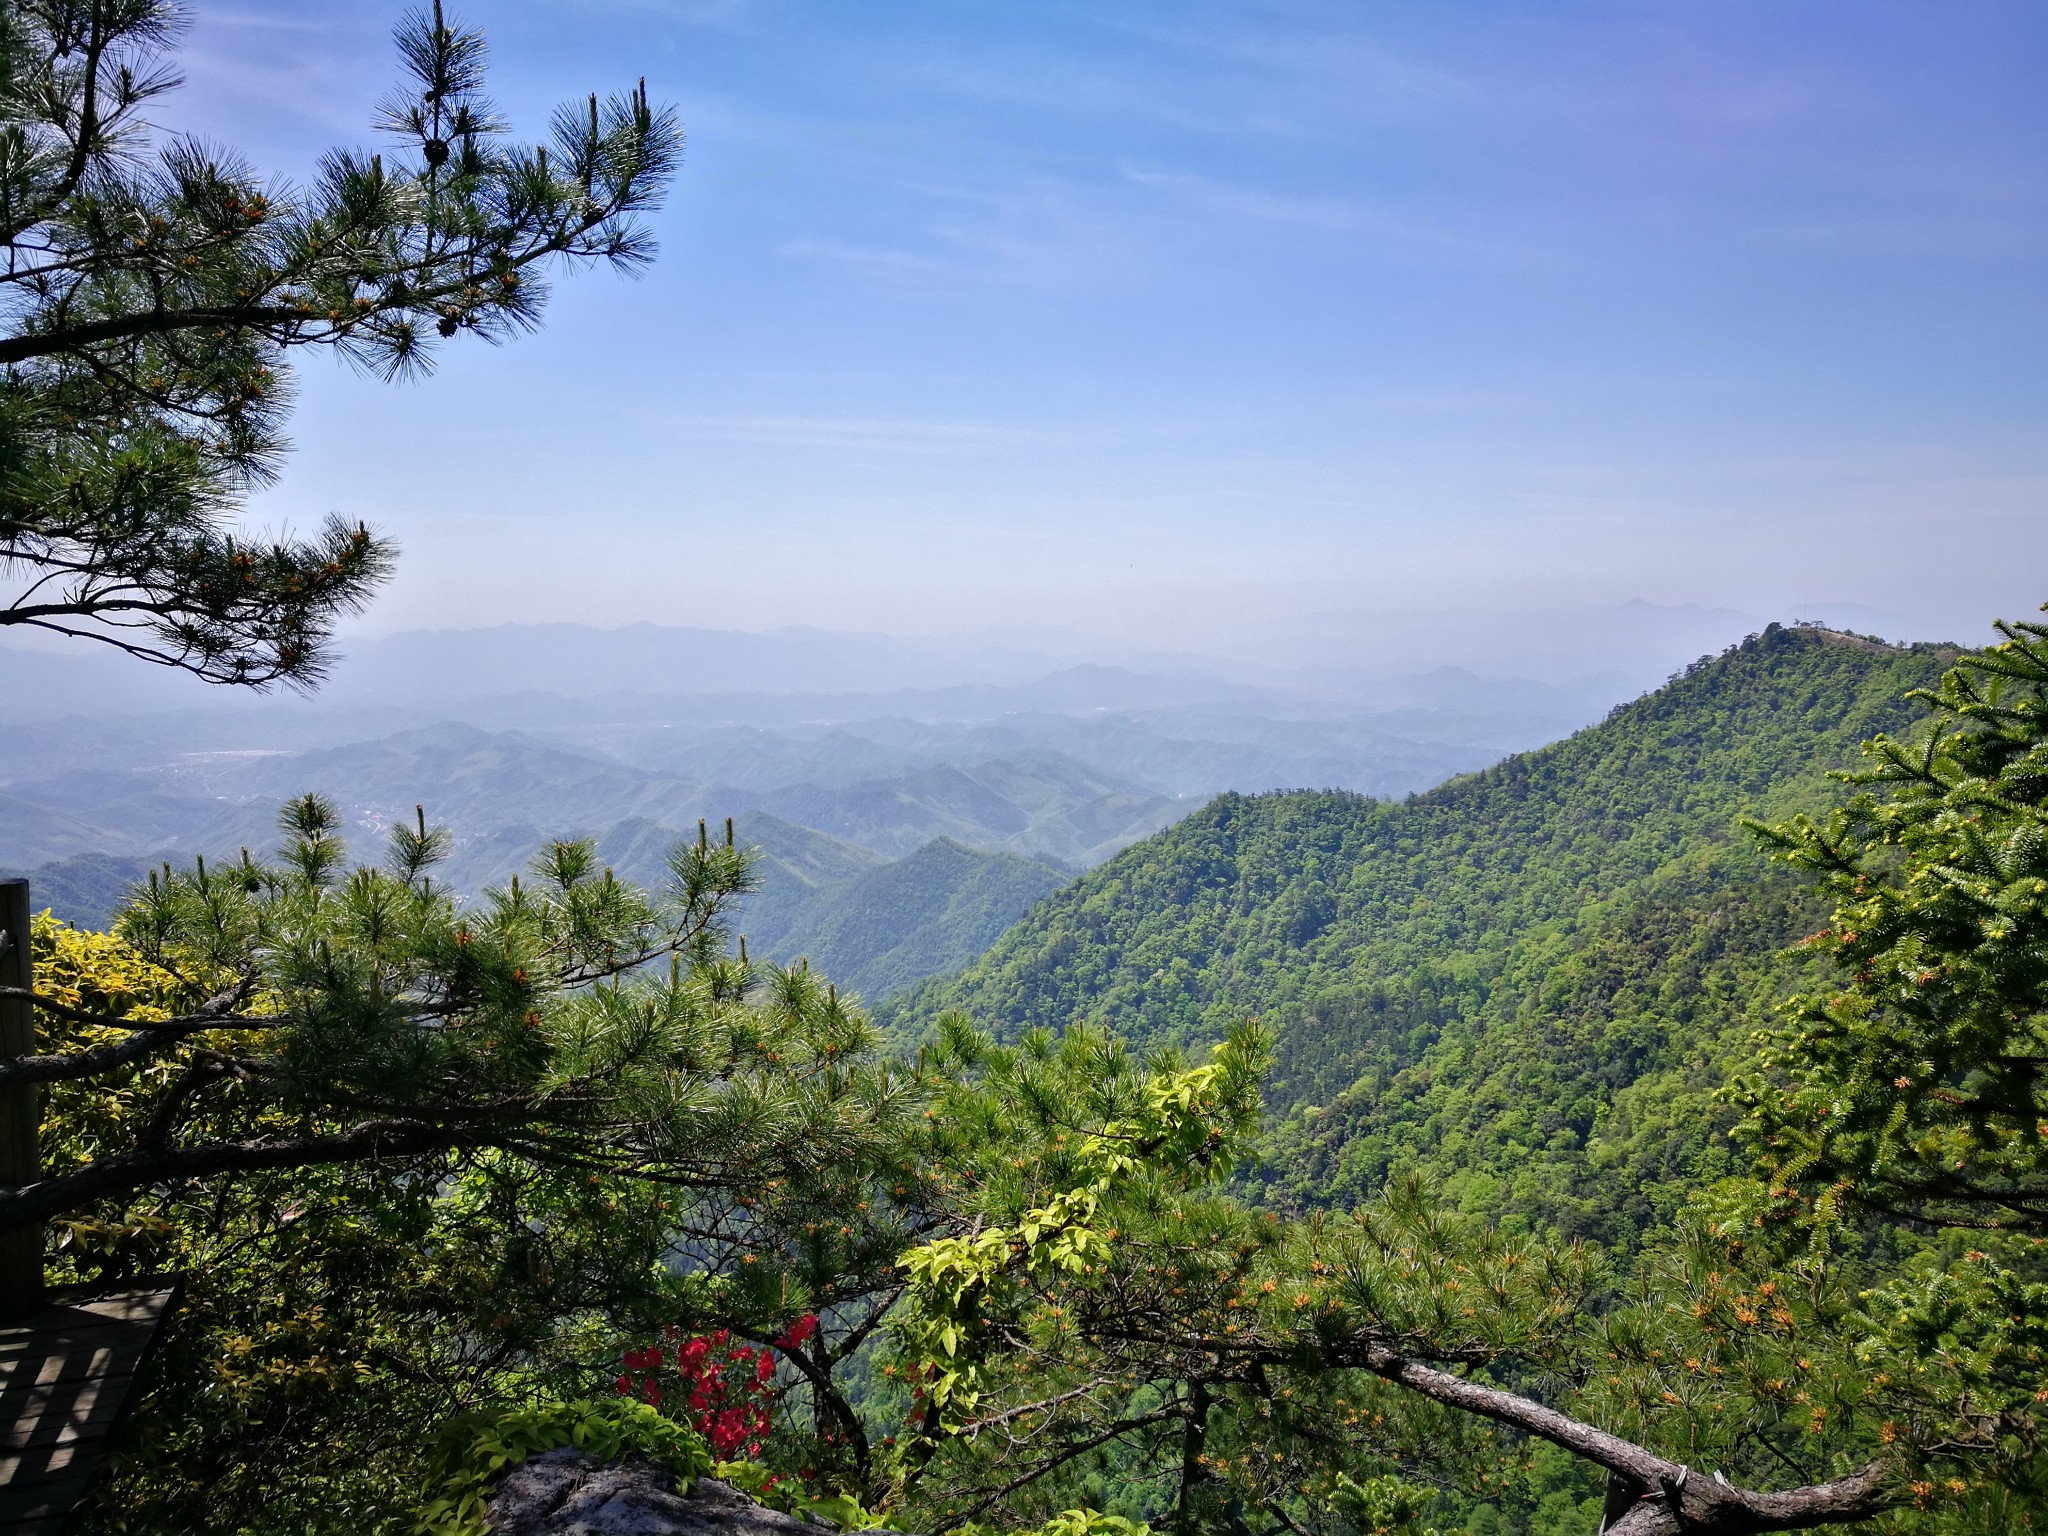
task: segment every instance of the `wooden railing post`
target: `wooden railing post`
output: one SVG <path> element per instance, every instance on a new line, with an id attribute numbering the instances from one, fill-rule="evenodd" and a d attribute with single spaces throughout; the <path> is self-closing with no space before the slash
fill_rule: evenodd
<path id="1" fill-rule="evenodd" d="M 39 1095 L 33 1083 L 0 1087 L 0 1187 L 17 1188 L 36 1181 L 40 1175 L 38 1147 Z M 17 1316 L 38 1307 L 44 1299 L 43 1230 L 40 1224 L 0 1234 L 0 1316 Z M 0 986 L 28 991 L 32 986 L 33 969 L 29 929 L 29 883 L 25 880 L 0 880 Z M 32 1055 L 37 1051 L 33 1005 L 25 998 L 0 998 L 0 1060 Z"/>

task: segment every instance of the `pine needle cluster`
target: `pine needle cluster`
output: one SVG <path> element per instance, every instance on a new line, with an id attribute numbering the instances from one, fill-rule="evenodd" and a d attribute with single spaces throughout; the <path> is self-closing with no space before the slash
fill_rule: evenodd
<path id="1" fill-rule="evenodd" d="M 393 546 L 365 525 L 334 518 L 308 537 L 249 538 L 232 527 L 249 491 L 274 477 L 285 449 L 293 349 L 324 348 L 379 379 L 401 379 L 429 369 L 436 347 L 465 332 L 495 343 L 539 324 L 551 269 L 599 264 L 637 271 L 654 250 L 643 216 L 657 205 L 678 161 L 682 140 L 672 112 L 650 104 L 645 87 L 557 112 L 546 144 L 517 145 L 484 92 L 484 38 L 433 9 L 406 16 L 396 36 L 404 80 L 378 112 L 384 150 L 331 152 L 303 187 L 264 176 L 232 150 L 152 130 L 144 112 L 180 83 L 170 59 L 188 18 L 171 0 L 23 0 L 0 9 L 0 570 L 21 579 L 0 608 L 0 621 L 105 641 L 139 657 L 227 684 L 312 684 L 323 674 L 333 621 L 361 606 L 392 570 Z"/>

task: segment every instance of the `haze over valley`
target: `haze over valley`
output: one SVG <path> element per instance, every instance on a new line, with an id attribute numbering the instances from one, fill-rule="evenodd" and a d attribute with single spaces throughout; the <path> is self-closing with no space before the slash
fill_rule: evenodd
<path id="1" fill-rule="evenodd" d="M 875 996 L 966 964 L 1043 895 L 1224 793 L 1314 787 L 1400 798 L 1571 733 L 1699 655 L 1762 627 L 1751 614 L 1640 603 L 1599 611 L 1424 616 L 1431 639 L 1418 644 L 1415 615 L 1310 614 L 1229 657 L 1134 652 L 1058 631 L 949 637 L 548 625 L 410 632 L 354 643 L 318 696 L 234 696 L 98 653 L 9 651 L 5 703 L 17 724 L 0 759 L 0 867 L 28 873 L 61 916 L 102 924 L 128 884 L 158 862 L 274 848 L 278 804 L 310 790 L 336 802 L 363 855 L 418 804 L 454 835 L 441 879 L 469 895 L 509 879 L 551 837 L 589 837 L 622 879 L 658 885 L 668 847 L 704 823 L 760 850 L 762 889 L 744 902 L 737 925 L 763 958 L 814 957 L 847 985 Z"/>

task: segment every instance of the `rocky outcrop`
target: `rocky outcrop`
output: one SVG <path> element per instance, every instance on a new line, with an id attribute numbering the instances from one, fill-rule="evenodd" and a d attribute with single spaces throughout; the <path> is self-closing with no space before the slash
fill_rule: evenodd
<path id="1" fill-rule="evenodd" d="M 569 1447 L 532 1456 L 501 1478 L 488 1503 L 488 1523 L 495 1536 L 797 1536 L 820 1536 L 825 1527 L 761 1506 L 730 1486 L 709 1478 L 698 1478 L 686 1496 L 676 1493 L 673 1475 L 641 1459 L 601 1465 Z"/>

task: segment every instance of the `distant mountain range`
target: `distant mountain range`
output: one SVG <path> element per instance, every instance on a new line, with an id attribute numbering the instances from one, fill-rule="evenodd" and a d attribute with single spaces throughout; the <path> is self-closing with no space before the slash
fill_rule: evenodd
<path id="1" fill-rule="evenodd" d="M 1444 653 L 1494 665 L 1394 670 L 1418 615 L 1306 615 L 1284 636 L 1290 668 L 1125 652 L 1107 664 L 1071 635 L 1011 635 L 941 639 L 788 630 L 751 634 L 638 626 L 517 625 L 478 631 L 417 632 L 357 643 L 326 689 L 309 699 L 215 689 L 78 644 L 62 651 L 0 649 L 0 867 L 35 871 L 38 891 L 81 920 L 102 921 L 125 884 L 155 860 L 271 847 L 278 802 L 312 789 L 342 806 L 362 856 L 374 856 L 383 827 L 420 805 L 456 833 L 446 879 L 466 893 L 507 878 L 548 836 L 590 835 L 624 876 L 655 879 L 668 841 L 730 815 L 763 851 L 768 882 L 743 915 L 757 953 L 809 956 L 869 996 L 961 965 L 1035 899 L 1224 793 L 1318 787 L 1397 799 L 1572 732 L 1661 674 L 1674 647 L 1740 629 L 1740 613 L 1636 604 L 1561 618 L 1493 613 L 1458 616 L 1438 632 Z M 1496 673 L 1518 666 L 1556 674 L 1576 657 L 1601 669 L 1547 681 Z"/>
<path id="2" fill-rule="evenodd" d="M 623 879 L 659 884 L 668 847 L 706 821 L 736 817 L 739 838 L 761 850 L 764 888 L 742 903 L 736 921 L 758 957 L 787 962 L 808 955 L 843 987 L 872 996 L 968 961 L 1036 900 L 1085 867 L 1197 805 L 1006 735 L 1004 757 L 970 735 L 950 738 L 950 753 L 837 731 L 784 736 L 741 729 L 685 739 L 665 729 L 635 742 L 641 762 L 510 732 L 446 723 L 307 751 L 241 747 L 171 754 L 148 766 L 89 766 L 97 724 L 68 745 L 58 729 L 38 739 L 29 756 L 57 757 L 62 769 L 0 789 L 0 868 L 32 874 L 36 902 L 87 926 L 104 926 L 129 886 L 157 861 L 273 848 L 279 802 L 309 790 L 329 795 L 343 811 L 357 857 L 377 858 L 384 828 L 420 802 L 456 835 L 442 878 L 471 893 L 518 873 L 547 838 L 589 835 Z"/>
<path id="3" fill-rule="evenodd" d="M 511 624 L 476 630 L 421 630 L 346 639 L 313 707 L 323 712 L 399 710 L 493 726 L 512 722 L 481 718 L 484 701 L 575 701 L 601 711 L 682 709 L 696 720 L 753 718 L 762 705 L 808 707 L 857 695 L 874 701 L 857 714 L 986 719 L 975 710 L 1094 708 L 1218 701 L 1226 690 L 1322 697 L 1368 707 L 1384 682 L 1445 667 L 1569 688 L 1605 676 L 1611 703 L 1655 685 L 1687 662 L 1761 630 L 1769 619 L 1816 621 L 1893 640 L 1979 635 L 1982 623 L 1939 622 L 1841 602 L 1810 602 L 1771 616 L 1722 607 L 1634 602 L 1573 608 L 1307 611 L 1240 634 L 1219 630 L 1215 655 L 1168 653 L 1057 630 L 912 637 L 791 627 L 759 633 L 653 625 Z M 194 709 L 274 715 L 279 701 L 221 690 L 83 642 L 28 650 L 0 646 L 0 700 L 15 720 L 31 716 Z M 1097 675 L 1115 674 L 1138 691 L 1116 698 Z"/>
<path id="4" fill-rule="evenodd" d="M 278 803 L 311 790 L 333 799 L 354 827 L 373 832 L 421 804 L 457 836 L 447 879 L 464 890 L 503 879 L 545 837 L 645 821 L 676 828 L 755 810 L 847 840 L 885 857 L 902 857 L 938 837 L 1084 868 L 1173 819 L 1193 806 L 1049 749 L 1026 749 L 1004 757 L 915 763 L 886 776 L 826 775 L 842 782 L 740 787 L 695 774 L 643 767 L 570 750 L 518 733 L 492 733 L 448 723 L 374 740 L 298 753 L 244 750 L 184 755 L 160 769 L 82 769 L 7 786 L 0 799 L 0 862 L 22 867 L 90 852 L 130 856 L 166 849 L 207 852 L 270 848 Z"/>
<path id="5" fill-rule="evenodd" d="M 466 890 L 503 878 L 544 835 L 760 813 L 899 859 L 942 837 L 962 846 L 1085 869 L 1221 791 L 1317 785 L 1399 796 L 1566 731 L 1604 709 L 1612 681 L 1570 688 L 1450 670 L 1298 690 L 1233 682 L 1179 664 L 1148 672 L 1086 662 L 1061 664 L 1050 653 L 990 645 L 942 655 L 930 642 L 792 631 L 759 637 L 638 627 L 512 626 L 497 630 L 403 635 L 368 647 L 349 686 L 310 699 L 256 698 L 198 685 L 85 650 L 5 653 L 8 704 L 23 706 L 0 750 L 0 864 L 26 868 L 92 854 L 118 860 L 269 845 L 276 802 L 310 788 L 334 797 L 358 826 L 374 830 L 420 803 L 458 835 L 450 879 Z M 681 695 L 664 689 L 743 681 L 782 692 Z M 177 711 L 145 713 L 123 706 L 143 698 L 191 700 Z M 820 683 L 892 683 L 893 692 L 819 692 Z"/>

